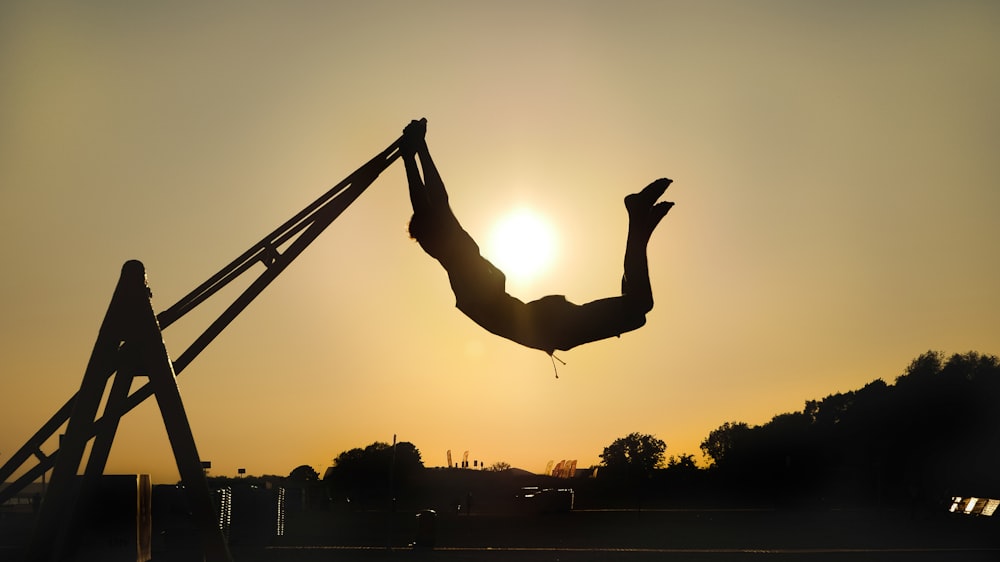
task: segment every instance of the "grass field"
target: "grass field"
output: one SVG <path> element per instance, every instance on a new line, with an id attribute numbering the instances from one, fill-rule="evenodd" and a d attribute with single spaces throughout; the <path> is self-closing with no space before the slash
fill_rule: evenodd
<path id="1" fill-rule="evenodd" d="M 576 494 L 575 510 L 537 514 L 538 504 L 511 503 L 511 490 L 537 482 L 536 476 L 496 481 L 496 476 L 482 475 L 474 482 L 443 471 L 427 473 L 440 482 L 424 482 L 426 494 L 413 496 L 393 513 L 383 502 L 320 503 L 309 509 L 295 508 L 288 511 L 282 536 L 276 536 L 273 503 L 234 502 L 230 546 L 235 562 L 411 560 L 415 562 L 504 561 L 529 562 L 653 561 L 766 562 L 1000 562 L 1000 517 L 974 517 L 948 513 L 946 508 L 897 509 L 891 508 L 746 508 L 736 503 L 713 501 L 657 502 L 645 497 L 642 509 L 596 509 L 616 503 L 611 496 L 596 496 L 585 489 Z M 199 545 L 184 518 L 171 515 L 186 512 L 153 490 L 153 554 L 155 562 L 200 560 Z M 16 512 L 0 511 L 0 562 L 22 560 L 33 517 L 29 508 L 21 505 Z M 434 506 L 436 514 L 417 517 L 415 506 Z M 456 504 L 476 498 L 471 513 Z M 423 546 L 409 546 L 419 539 Z"/>
<path id="2" fill-rule="evenodd" d="M 433 548 L 406 548 L 421 532 L 414 514 L 361 513 L 343 517 L 311 515 L 309 521 L 289 519 L 289 534 L 266 546 L 232 548 L 237 561 L 316 560 L 464 560 L 567 561 L 618 560 L 632 561 L 663 560 L 745 561 L 942 561 L 983 562 L 1000 560 L 1000 538 L 995 520 L 936 516 L 915 517 L 908 513 L 889 510 L 682 510 L 588 510 L 534 516 L 440 513 L 435 519 Z"/>
<path id="3" fill-rule="evenodd" d="M 433 517 L 434 527 L 420 527 L 414 512 L 378 512 L 342 513 L 315 511 L 290 514 L 284 536 L 271 539 L 247 538 L 233 541 L 232 552 L 236 562 L 385 560 L 442 561 L 560 561 L 564 562 L 684 560 L 722 562 L 740 561 L 821 562 L 895 561 L 990 562 L 1000 561 L 1000 521 L 993 518 L 971 518 L 938 514 L 917 516 L 897 510 L 874 510 L 667 509 L 661 510 L 585 510 L 541 515 L 440 513 Z M 158 549 L 154 542 L 154 561 L 165 562 L 197 559 L 196 548 Z M 14 562 L 22 557 L 17 545 L 7 544 L 0 552 L 0 558 Z M 433 547 L 409 547 L 416 538 L 433 539 Z M 10 530 L 10 518 L 0 524 Z"/>

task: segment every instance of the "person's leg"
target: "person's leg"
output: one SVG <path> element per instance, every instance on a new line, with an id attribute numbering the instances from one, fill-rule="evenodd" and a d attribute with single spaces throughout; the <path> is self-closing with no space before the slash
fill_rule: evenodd
<path id="1" fill-rule="evenodd" d="M 653 299 L 649 276 L 647 253 L 647 246 L 652 233 L 673 205 L 673 202 L 656 202 L 673 181 L 668 179 L 658 179 L 639 192 L 625 197 L 625 203 L 629 218 L 629 225 L 624 258 L 624 273 L 622 281 L 622 294 L 631 304 L 644 313 L 653 308 Z"/>

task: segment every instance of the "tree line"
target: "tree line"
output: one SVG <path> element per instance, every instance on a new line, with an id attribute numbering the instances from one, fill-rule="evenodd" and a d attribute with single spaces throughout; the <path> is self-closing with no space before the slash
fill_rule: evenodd
<path id="1" fill-rule="evenodd" d="M 740 422 L 728 422 L 711 432 L 700 448 L 713 461 L 709 469 L 718 484 L 743 493 L 755 493 L 788 500 L 801 499 L 832 502 L 920 503 L 942 501 L 952 495 L 984 495 L 1000 498 L 996 475 L 1000 469 L 1000 422 L 996 413 L 1000 400 L 1000 364 L 998 357 L 971 352 L 949 356 L 931 350 L 914 359 L 892 385 L 878 379 L 857 390 L 807 401 L 801 411 L 779 414 L 760 427 Z"/>
<path id="2" fill-rule="evenodd" d="M 1000 402 L 1000 362 L 997 357 L 971 352 L 947 356 L 931 350 L 916 358 L 891 385 L 878 378 L 859 389 L 805 402 L 803 410 L 779 414 L 760 426 L 732 420 L 711 431 L 700 446 L 711 463 L 701 469 L 690 454 L 666 457 L 667 444 L 653 435 L 636 432 L 615 440 L 600 453 L 601 462 L 587 482 L 577 481 L 572 486 L 626 502 L 686 499 L 724 498 L 772 503 L 797 502 L 819 505 L 923 504 L 946 501 L 952 494 L 1000 497 L 996 475 L 1000 470 L 1000 421 L 995 413 Z M 387 444 L 378 442 L 341 453 L 325 476 L 326 484 L 340 496 L 373 499 L 405 493 L 414 486 L 423 468 L 420 452 L 412 443 Z M 510 468 L 508 463 L 497 463 L 489 468 L 499 473 Z"/>

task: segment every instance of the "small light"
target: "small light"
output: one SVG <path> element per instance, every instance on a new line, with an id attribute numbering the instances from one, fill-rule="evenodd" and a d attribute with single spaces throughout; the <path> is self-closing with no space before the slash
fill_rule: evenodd
<path id="1" fill-rule="evenodd" d="M 970 497 L 964 511 L 966 512 L 964 513 L 971 513 L 975 507 L 976 503 L 978 502 L 978 498 L 972 497 Z"/>
<path id="2" fill-rule="evenodd" d="M 982 515 L 987 516 L 992 516 L 1000 505 L 1000 500 L 996 499 L 989 499 L 984 507 L 982 511 Z"/>

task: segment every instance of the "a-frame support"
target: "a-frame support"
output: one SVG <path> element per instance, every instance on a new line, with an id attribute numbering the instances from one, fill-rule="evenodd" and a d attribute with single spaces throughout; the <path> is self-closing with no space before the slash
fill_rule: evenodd
<path id="1" fill-rule="evenodd" d="M 207 481 L 176 383 L 173 364 L 168 355 L 152 305 L 143 264 L 137 261 L 130 261 L 125 264 L 101 327 L 79 391 L 73 402 L 72 409 L 28 552 L 28 559 L 33 562 L 62 560 L 67 556 L 74 527 L 79 518 L 78 507 L 87 503 L 96 483 L 103 473 L 120 418 L 128 411 L 126 402 L 134 376 L 146 376 L 159 407 L 177 465 L 201 538 L 205 560 L 211 562 L 229 562 L 231 558 L 213 506 Z M 94 440 L 80 485 L 75 482 L 87 444 L 93 436 Z M 113 378 L 102 418 L 97 414 L 109 380 Z"/>
<path id="2" fill-rule="evenodd" d="M 192 497 L 192 506 L 204 530 L 206 559 L 213 562 L 230 558 L 213 514 L 207 484 L 173 377 L 181 372 L 335 220 L 399 157 L 400 138 L 169 308 L 154 316 L 142 266 L 138 261 L 126 264 L 98 337 L 80 391 L 68 400 L 35 434 L 0 467 L 0 503 L 5 502 L 52 468 L 53 472 L 28 554 L 31 562 L 59 560 L 72 528 L 73 509 L 82 503 L 80 494 L 91 493 L 105 466 L 120 418 L 154 394 L 161 410 L 182 479 Z M 237 279 L 253 274 L 260 263 L 265 268 L 171 365 L 160 332 Z M 46 455 L 40 448 L 68 423 L 60 448 Z M 73 482 L 80 468 L 86 444 L 94 438 L 79 493 Z M 95 418 L 110 377 L 114 376 L 102 417 Z M 135 376 L 149 376 L 149 381 L 130 391 Z M 38 462 L 30 467 L 33 456 Z"/>

